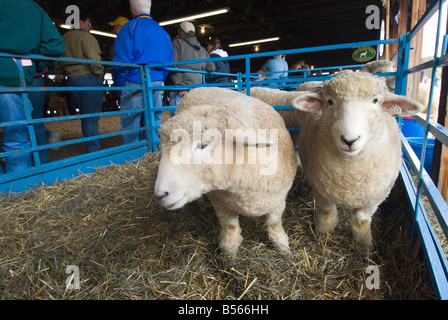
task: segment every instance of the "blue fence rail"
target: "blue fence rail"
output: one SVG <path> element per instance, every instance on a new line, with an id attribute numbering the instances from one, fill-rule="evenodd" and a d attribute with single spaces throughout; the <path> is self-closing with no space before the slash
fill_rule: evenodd
<path id="1" fill-rule="evenodd" d="M 34 167 L 1 175 L 0 182 L 0 193 L 19 192 L 43 183 L 48 184 L 77 176 L 81 172 L 93 172 L 95 167 L 137 159 L 149 152 L 156 152 L 160 142 L 157 133 L 158 127 L 155 123 L 155 111 L 176 111 L 177 105 L 170 105 L 155 107 L 152 99 L 155 90 L 171 91 L 176 90 L 190 90 L 195 87 L 204 86 L 221 86 L 249 94 L 251 87 L 262 85 L 275 88 L 280 86 L 287 91 L 305 82 L 326 80 L 333 75 L 308 75 L 315 72 L 345 69 L 359 69 L 363 64 L 358 64 L 291 71 L 287 78 L 276 79 L 272 73 L 266 73 L 260 81 L 260 75 L 251 71 L 255 60 L 278 54 L 295 54 L 347 49 L 368 46 L 377 46 L 398 43 L 398 50 L 395 56 L 397 68 L 395 72 L 378 74 L 382 76 L 396 76 L 395 93 L 405 95 L 408 75 L 430 68 L 432 76 L 431 85 L 433 89 L 436 69 L 448 66 L 448 57 L 446 53 L 447 37 L 443 43 L 442 55 L 438 56 L 439 39 L 435 44 L 436 52 L 433 59 L 418 66 L 409 67 L 409 56 L 411 48 L 411 41 L 435 13 L 439 12 L 438 36 L 440 32 L 441 7 L 445 0 L 440 0 L 433 3 L 416 26 L 410 32 L 395 39 L 369 41 L 304 48 L 209 59 L 150 65 L 140 65 L 67 58 L 53 58 L 37 55 L 24 56 L 0 53 L 0 57 L 23 58 L 39 60 L 64 61 L 112 66 L 116 65 L 139 68 L 141 76 L 141 85 L 131 89 L 142 91 L 142 108 L 131 111 L 115 111 L 92 114 L 33 119 L 31 115 L 31 105 L 27 93 L 34 92 L 102 90 L 107 88 L 67 87 L 26 87 L 23 80 L 23 69 L 18 65 L 22 80 L 22 87 L 0 87 L 0 92 L 13 92 L 21 94 L 26 108 L 26 120 L 0 123 L 0 128 L 20 124 L 28 126 L 31 148 L 17 152 L 31 153 L 34 163 Z M 414 239 L 421 239 L 423 251 L 438 299 L 448 299 L 448 263 L 440 239 L 441 235 L 436 235 L 428 214 L 421 201 L 422 191 L 426 195 L 446 240 L 448 236 L 448 207 L 424 167 L 426 148 L 429 132 L 444 145 L 448 147 L 448 130 L 430 119 L 433 91 L 431 89 L 428 114 L 426 119 L 418 115 L 413 118 L 425 127 L 422 152 L 420 155 L 415 154 L 406 137 L 402 135 L 403 150 L 407 157 L 412 173 L 404 162 L 400 170 L 400 176 L 405 187 L 409 204 L 412 209 L 414 221 L 413 231 Z M 37 145 L 33 124 L 69 121 L 68 120 L 119 115 L 131 112 L 142 112 L 144 123 L 141 128 L 125 131 L 118 131 L 87 138 L 81 138 L 45 145 Z M 229 83 L 176 86 L 151 86 L 151 69 L 164 68 L 171 71 L 186 71 L 181 65 L 220 60 L 244 60 L 245 69 L 238 73 L 209 73 L 229 76 Z M 108 149 L 42 164 L 39 157 L 39 151 L 57 147 L 62 147 L 95 139 L 101 139 L 119 136 L 131 132 L 145 132 L 143 140 L 136 143 L 119 145 Z M 108 91 L 129 90 L 129 87 L 107 87 Z M 12 152 L 2 152 L 0 158 L 10 156 Z M 277 109 L 288 109 L 292 106 L 273 106 Z M 291 131 L 298 131 L 300 128 L 287 128 Z M 398 123 L 401 127 L 402 119 L 398 118 Z M 417 183 L 413 182 L 417 176 Z"/>
<path id="2" fill-rule="evenodd" d="M 414 224 L 413 228 L 414 236 L 422 239 L 423 250 L 435 289 L 437 297 L 444 300 L 448 299 L 448 263 L 439 238 L 435 232 L 427 212 L 421 202 L 421 195 L 423 190 L 428 199 L 442 231 L 446 241 L 448 237 L 448 207 L 424 167 L 428 142 L 428 133 L 431 132 L 443 145 L 448 146 L 448 130 L 442 126 L 437 124 L 430 118 L 432 106 L 437 68 L 448 66 L 448 57 L 446 53 L 446 47 L 447 35 L 444 39 L 441 57 L 439 53 L 442 15 L 442 6 L 445 0 L 441 0 L 433 2 L 419 21 L 411 31 L 405 35 L 400 36 L 399 58 L 402 62 L 398 65 L 396 91 L 400 94 L 406 94 L 407 77 L 411 74 L 420 72 L 429 68 L 431 72 L 431 87 L 428 105 L 427 116 L 425 120 L 419 115 L 412 117 L 424 126 L 425 130 L 420 161 L 416 156 L 406 139 L 402 135 L 403 149 L 407 156 L 411 158 L 411 167 L 417 174 L 418 181 L 415 186 L 407 167 L 401 166 L 401 178 L 405 184 L 409 202 L 414 213 Z M 429 61 L 410 68 L 408 59 L 411 48 L 411 40 L 421 31 L 425 24 L 438 12 L 438 22 L 434 57 Z"/>
<path id="3" fill-rule="evenodd" d="M 34 124 L 106 116 L 135 112 L 143 112 L 147 114 L 148 106 L 146 95 L 147 91 L 144 85 L 135 88 L 142 91 L 144 99 L 140 110 L 107 112 L 50 118 L 41 118 L 33 119 L 31 115 L 32 107 L 28 92 L 75 91 L 82 91 L 105 90 L 105 87 L 25 87 L 24 72 L 21 64 L 17 63 L 21 80 L 21 87 L 0 87 L 0 93 L 19 93 L 22 97 L 26 113 L 26 119 L 22 121 L 4 122 L 0 124 L 0 128 L 22 124 L 28 125 L 31 148 L 12 152 L 0 152 L 0 158 L 4 158 L 12 154 L 23 153 L 32 153 L 33 166 L 27 169 L 3 174 L 0 180 L 0 193 L 21 192 L 33 186 L 43 183 L 52 183 L 56 181 L 76 177 L 80 171 L 87 173 L 94 171 L 94 167 L 110 164 L 111 162 L 120 163 L 141 157 L 150 149 L 150 142 L 142 141 L 133 144 L 117 146 L 113 148 L 79 156 L 43 164 L 40 160 L 39 151 L 99 139 L 120 135 L 127 132 L 141 131 L 145 128 L 131 130 L 100 135 L 94 137 L 82 138 L 52 144 L 38 145 L 36 139 Z M 23 56 L 4 53 L 0 53 L 0 57 L 17 58 L 16 63 L 22 58 L 28 58 L 34 60 L 45 60 L 69 62 L 109 65 L 116 65 L 139 68 L 143 77 L 144 67 L 139 65 L 101 61 L 94 61 L 83 59 L 49 57 L 38 55 Z M 107 90 L 122 90 L 126 87 L 112 87 Z M 145 127 L 149 127 L 149 121 L 145 123 Z"/>

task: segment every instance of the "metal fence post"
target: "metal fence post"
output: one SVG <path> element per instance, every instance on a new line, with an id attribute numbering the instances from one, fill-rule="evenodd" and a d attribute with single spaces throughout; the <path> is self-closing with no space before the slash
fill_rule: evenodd
<path id="1" fill-rule="evenodd" d="M 28 121 L 32 120 L 32 105 L 27 92 L 22 92 L 21 94 L 25 109 L 26 119 Z M 26 82 L 25 78 L 24 69 L 21 62 L 21 59 L 16 59 L 15 61 L 19 71 L 20 84 L 22 88 L 26 88 Z M 37 141 L 34 128 L 34 125 L 27 124 L 30 140 L 31 147 L 37 147 Z M 34 151 L 36 152 L 32 152 L 32 156 L 34 161 L 34 166 L 39 168 L 41 164 L 39 152 Z"/>
<path id="2" fill-rule="evenodd" d="M 146 136 L 148 152 L 151 151 L 155 152 L 156 150 L 155 141 L 154 143 L 155 138 L 154 134 L 158 134 L 157 133 L 154 128 L 155 122 L 153 109 L 154 105 L 153 95 L 151 83 L 151 72 L 149 68 L 145 66 L 146 67 L 141 67 L 142 91 L 144 103 L 144 111 L 143 113 Z"/>

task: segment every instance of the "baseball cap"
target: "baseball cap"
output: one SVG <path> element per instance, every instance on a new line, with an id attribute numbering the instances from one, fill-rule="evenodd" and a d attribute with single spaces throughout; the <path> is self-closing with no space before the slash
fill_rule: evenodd
<path id="1" fill-rule="evenodd" d="M 122 16 L 117 17 L 114 21 L 110 22 L 109 21 L 109 25 L 113 26 L 120 25 L 122 26 L 129 21 L 128 19 Z"/>
<path id="2" fill-rule="evenodd" d="M 184 32 L 189 33 L 195 33 L 195 29 L 194 25 L 191 22 L 185 21 L 181 23 L 180 24 L 179 26 Z"/>

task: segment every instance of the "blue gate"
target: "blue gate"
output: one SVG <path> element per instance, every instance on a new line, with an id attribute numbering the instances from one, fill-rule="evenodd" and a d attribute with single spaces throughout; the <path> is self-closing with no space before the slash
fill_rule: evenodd
<path id="1" fill-rule="evenodd" d="M 395 56 L 397 68 L 396 72 L 380 73 L 379 76 L 396 76 L 395 93 L 405 95 L 408 76 L 428 69 L 432 73 L 428 115 L 426 120 L 419 115 L 412 117 L 425 128 L 421 154 L 415 154 L 406 137 L 402 135 L 403 150 L 414 176 L 405 163 L 401 166 L 400 177 L 405 187 L 410 207 L 414 216 L 413 239 L 421 239 L 422 246 L 437 297 L 441 299 L 448 299 L 448 264 L 441 242 L 441 236 L 446 243 L 448 236 L 448 207 L 424 167 L 429 132 L 443 145 L 448 146 L 448 130 L 430 119 L 436 68 L 448 66 L 448 57 L 446 53 L 447 36 L 443 44 L 439 43 L 441 8 L 445 0 L 438 0 L 431 5 L 421 19 L 412 30 L 396 39 L 379 40 L 314 47 L 200 60 L 176 62 L 176 69 L 169 63 L 143 66 L 139 65 L 66 58 L 52 58 L 36 55 L 23 56 L 0 53 L 0 57 L 23 58 L 109 65 L 115 65 L 139 68 L 142 86 L 132 88 L 143 92 L 142 109 L 130 111 L 115 111 L 92 114 L 35 119 L 31 117 L 32 106 L 27 93 L 32 92 L 103 90 L 105 88 L 65 87 L 26 87 L 24 83 L 24 73 L 22 67 L 18 64 L 22 86 L 15 88 L 0 87 L 0 92 L 12 92 L 21 93 L 26 109 L 26 120 L 0 123 L 0 128 L 24 123 L 28 126 L 31 148 L 17 152 L 31 153 L 34 166 L 28 169 L 1 175 L 0 183 L 0 193 L 21 192 L 40 184 L 48 184 L 77 176 L 80 172 L 87 173 L 95 171 L 95 167 L 135 160 L 150 152 L 156 152 L 160 142 L 157 133 L 159 126 L 155 125 L 154 111 L 174 111 L 177 106 L 171 105 L 155 107 L 152 100 L 154 90 L 188 90 L 200 86 L 218 86 L 240 91 L 245 90 L 249 96 L 251 87 L 261 85 L 286 89 L 294 88 L 303 82 L 328 79 L 331 75 L 308 76 L 307 72 L 323 71 L 349 68 L 353 69 L 360 68 L 362 64 L 349 65 L 292 71 L 288 78 L 278 79 L 269 74 L 260 81 L 258 73 L 251 73 L 251 65 L 254 60 L 269 57 L 276 54 L 295 54 L 347 49 L 368 46 L 377 46 L 398 43 L 398 50 Z M 33 124 L 39 123 L 60 122 L 91 117 L 103 117 L 122 114 L 131 112 L 143 112 L 144 123 L 141 128 L 125 131 L 118 131 L 87 138 L 81 138 L 45 145 L 37 145 Z M 245 67 L 244 72 L 233 74 L 210 73 L 230 76 L 230 83 L 180 86 L 151 86 L 151 69 L 163 67 L 173 71 L 193 71 L 182 69 L 182 65 L 186 64 L 222 60 L 243 60 Z M 61 147 L 96 139 L 103 139 L 120 135 L 131 132 L 144 132 L 144 139 L 136 143 L 119 145 L 108 149 L 42 164 L 39 157 L 39 151 L 57 147 Z M 415 67 L 409 68 L 409 57 L 411 49 L 411 41 L 437 11 L 439 19 L 434 58 Z M 436 233 L 421 200 L 422 191 L 426 196 L 442 230 L 442 235 Z M 129 89 L 124 87 L 109 87 L 110 91 Z M 2 152 L 0 158 L 10 156 L 12 152 Z M 277 109 L 288 109 L 292 106 L 273 106 Z M 299 128 L 287 128 L 291 131 L 299 131 Z M 438 54 L 438 47 L 442 47 L 442 54 Z M 403 119 L 397 118 L 400 127 Z M 413 182 L 416 175 L 417 183 Z"/>

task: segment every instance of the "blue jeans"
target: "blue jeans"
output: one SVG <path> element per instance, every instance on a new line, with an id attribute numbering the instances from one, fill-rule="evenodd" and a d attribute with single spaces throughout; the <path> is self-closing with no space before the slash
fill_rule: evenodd
<path id="1" fill-rule="evenodd" d="M 180 96 L 179 91 L 175 90 L 173 91 L 169 91 L 170 106 L 178 106 L 179 103 L 182 98 L 182 96 Z M 173 116 L 175 115 L 175 111 L 170 111 L 170 115 Z"/>
<path id="2" fill-rule="evenodd" d="M 144 106 L 142 91 L 138 90 L 122 90 L 120 99 L 121 111 L 140 109 Z M 121 114 L 121 125 L 120 130 L 122 131 L 140 128 L 142 116 L 141 111 L 136 113 Z M 124 144 L 139 142 L 139 132 L 133 132 L 131 133 L 126 133 L 122 135 Z M 163 99 L 163 90 L 153 90 L 153 97 L 154 107 L 161 107 Z M 155 112 L 155 124 L 160 125 L 162 117 L 162 112 L 160 111 Z M 124 87 L 137 87 L 141 85 L 127 80 Z M 165 82 L 161 81 L 153 81 L 152 86 L 163 86 Z"/>
<path id="3" fill-rule="evenodd" d="M 0 93 L 0 122 L 5 122 L 26 120 L 26 116 L 24 104 L 21 94 L 9 93 Z M 28 138 L 28 129 L 26 125 L 18 125 L 12 126 L 4 127 L 4 137 L 2 141 L 2 149 L 6 152 L 16 151 L 32 147 Z M 6 173 L 15 171 L 25 169 L 31 166 L 31 158 L 30 153 L 22 153 L 5 157 L 5 169 Z M 3 171 L 0 167 L 0 172 L 4 172 Z"/>
<path id="4" fill-rule="evenodd" d="M 40 119 L 44 117 L 44 104 L 45 94 L 44 90 L 39 92 L 30 92 L 29 95 L 33 107 L 32 114 L 32 119 Z M 47 133 L 45 127 L 43 123 L 33 124 L 37 143 L 38 146 L 47 144 Z M 39 156 L 41 164 L 50 162 L 47 150 L 39 151 Z M 45 87 L 44 81 L 43 77 L 39 77 L 33 79 L 32 87 Z"/>
<path id="5" fill-rule="evenodd" d="M 102 109 L 102 104 L 103 90 L 96 91 L 70 91 L 75 100 L 81 114 L 101 113 Z M 85 75 L 72 77 L 68 79 L 68 86 L 79 87 L 103 87 L 103 80 L 92 74 L 87 74 Z M 90 137 L 98 135 L 98 123 L 99 117 L 89 118 L 81 119 L 82 130 L 84 137 Z M 87 150 L 89 152 L 93 152 L 100 149 L 100 140 L 92 140 L 86 142 Z"/>

